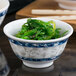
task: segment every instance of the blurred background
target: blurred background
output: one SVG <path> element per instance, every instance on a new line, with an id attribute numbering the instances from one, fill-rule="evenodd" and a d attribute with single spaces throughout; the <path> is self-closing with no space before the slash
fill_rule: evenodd
<path id="1" fill-rule="evenodd" d="M 72 16 L 72 18 L 68 16 L 70 16 L 69 12 L 67 15 L 66 14 L 64 15 L 64 14 L 62 14 L 59 12 L 59 14 L 51 14 L 51 15 L 48 15 L 46 14 L 46 15 L 43 15 L 43 14 L 32 14 L 31 10 L 32 11 L 32 9 L 41 9 L 42 10 L 42 9 L 46 9 L 47 10 L 47 9 L 54 10 L 54 13 L 56 12 L 56 10 L 61 10 L 62 12 L 63 13 L 63 11 L 62 10 L 66 10 L 66 9 L 59 7 L 59 4 L 58 3 L 59 3 L 59 1 L 73 1 L 73 2 L 67 3 L 67 2 L 65 2 L 63 3 L 65 5 L 65 3 L 67 3 L 70 6 L 71 4 L 72 8 L 70 7 L 71 9 L 76 9 L 76 4 L 75 4 L 76 2 L 75 2 L 76 0 L 9 0 L 10 1 L 10 6 L 9 8 L 6 16 L 0 27 L 0 48 L 1 48 L 1 50 L 5 56 L 7 60 L 7 61 L 10 68 L 10 72 L 8 76 L 76 76 L 76 10 L 69 10 L 68 8 L 67 10 L 69 10 Z M 59 17 L 61 19 L 61 16 L 63 16 L 64 19 L 64 16 L 66 16 L 65 20 L 62 20 L 72 25 L 74 29 L 74 32 L 73 35 L 70 38 L 69 40 L 66 48 L 63 54 L 62 54 L 62 56 L 56 61 L 56 63 L 54 64 L 55 65 L 55 70 L 51 72 L 48 73 L 48 72 L 47 73 L 37 73 L 37 70 L 35 74 L 31 72 L 29 72 L 31 69 L 29 71 L 26 71 L 26 70 L 28 70 L 29 68 L 25 67 L 26 68 L 26 70 L 22 70 L 22 66 L 21 66 L 22 65 L 22 62 L 16 57 L 16 55 L 13 53 L 12 48 L 10 47 L 10 44 L 9 45 L 8 38 L 5 36 L 5 34 L 3 33 L 3 28 L 7 23 L 11 22 L 11 21 L 16 20 L 16 19 L 27 18 L 28 17 L 30 18 L 30 17 L 42 17 L 42 16 L 50 16 L 51 19 L 51 16 L 55 16 L 53 18 L 58 18 Z M 75 13 L 72 13 L 72 12 L 75 12 Z M 50 70 L 49 68 L 46 68 Z M 73 3 L 72 5 L 71 3 Z M 75 8 L 73 8 L 73 7 L 75 7 Z M 70 19 L 69 21 L 68 19 Z M 1 19 L 3 19 L 1 18 Z M 2 71 L 4 71 L 2 70 Z M 1 0 L 0 0 L 1 1 Z M 61 2 L 62 3 L 62 2 Z M 75 4 L 75 5 L 74 4 Z M 74 5 L 74 6 L 73 6 Z M 48 12 L 48 11 L 47 12 Z M 1 15 L 2 15 L 2 14 Z M 56 16 L 56 17 L 55 17 Z M 68 17 L 69 17 L 69 18 Z M 71 19 L 70 19 L 71 18 Z M 66 20 L 67 19 L 67 20 Z M 72 19 L 72 20 L 71 20 Z M 45 69 L 46 70 L 46 69 Z M 43 71 L 43 70 L 42 70 Z M 25 72 L 26 71 L 26 72 Z M 15 74 L 14 74 L 15 73 Z"/>
<path id="2" fill-rule="evenodd" d="M 32 2 L 36 0 L 9 0 L 10 2 L 10 6 L 8 12 L 8 14 L 15 12 L 20 9 Z"/>

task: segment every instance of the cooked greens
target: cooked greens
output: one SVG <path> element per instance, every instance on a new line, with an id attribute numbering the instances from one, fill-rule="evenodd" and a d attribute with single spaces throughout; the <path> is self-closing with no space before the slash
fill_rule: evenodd
<path id="1" fill-rule="evenodd" d="M 60 34 L 60 32 L 61 28 L 56 28 L 56 25 L 54 21 L 51 21 L 45 22 L 41 20 L 33 19 L 30 18 L 26 21 L 28 22 L 22 25 L 21 31 L 18 32 L 15 36 L 22 39 L 35 40 L 49 40 L 59 38 L 65 35 L 68 31 L 63 32 L 65 33 Z"/>

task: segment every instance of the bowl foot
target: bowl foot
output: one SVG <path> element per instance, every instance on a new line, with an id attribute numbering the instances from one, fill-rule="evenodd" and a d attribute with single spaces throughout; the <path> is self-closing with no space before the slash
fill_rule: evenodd
<path id="1" fill-rule="evenodd" d="M 28 62 L 30 61 L 26 62 L 28 61 L 23 61 L 23 64 L 26 66 L 33 68 L 45 68 L 50 66 L 53 65 L 53 61 L 50 61 L 46 63 L 38 62 L 40 63 L 36 62 Z"/>

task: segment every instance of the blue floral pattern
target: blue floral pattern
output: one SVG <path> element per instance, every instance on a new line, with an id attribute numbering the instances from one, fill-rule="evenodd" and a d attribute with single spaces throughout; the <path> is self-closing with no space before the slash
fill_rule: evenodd
<path id="1" fill-rule="evenodd" d="M 31 58 L 27 58 L 20 56 L 16 54 L 17 57 L 22 60 L 33 61 L 37 62 L 42 61 L 47 61 L 54 60 L 58 59 L 60 55 L 50 58 L 46 58 L 38 59 L 34 58 L 36 59 Z"/>
<path id="2" fill-rule="evenodd" d="M 7 10 L 4 11 L 0 13 L 0 17 L 4 16 L 7 12 Z"/>
<path id="3" fill-rule="evenodd" d="M 7 76 L 8 72 L 9 72 L 9 68 L 7 64 L 3 69 L 0 70 L 0 76 Z"/>
<path id="4" fill-rule="evenodd" d="M 18 45 L 22 46 L 27 47 L 40 48 L 52 47 L 63 44 L 63 43 L 67 42 L 68 39 L 63 40 L 58 42 L 54 42 L 46 43 L 30 43 L 17 41 L 9 38 L 9 41 L 17 45 Z"/>

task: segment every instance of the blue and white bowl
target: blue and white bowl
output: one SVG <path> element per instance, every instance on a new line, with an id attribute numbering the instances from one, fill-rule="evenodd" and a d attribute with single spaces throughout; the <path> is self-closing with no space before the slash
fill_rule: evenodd
<path id="1" fill-rule="evenodd" d="M 9 5 L 9 1 L 7 0 L 0 0 L 0 26 L 1 24 L 4 19 L 8 9 Z"/>
<path id="2" fill-rule="evenodd" d="M 59 3 L 57 4 L 62 8 L 72 10 L 76 10 L 76 0 L 53 0 Z"/>
<path id="3" fill-rule="evenodd" d="M 0 76 L 7 76 L 10 70 L 5 57 L 0 48 Z"/>
<path id="4" fill-rule="evenodd" d="M 13 50 L 17 57 L 23 61 L 23 64 L 29 67 L 36 68 L 41 68 L 48 67 L 52 65 L 55 59 L 56 60 L 61 55 L 67 43 L 68 39 L 72 34 L 73 32 L 73 28 L 68 24 L 64 22 L 57 20 L 45 18 L 33 18 L 36 19 L 42 20 L 44 21 L 48 21 L 52 20 L 56 22 L 56 26 L 57 28 L 61 28 L 62 29 L 61 32 L 62 33 L 67 30 L 68 30 L 68 33 L 63 37 L 57 39 L 47 40 L 31 40 L 21 39 L 14 36 L 18 31 L 20 31 L 21 28 L 23 24 L 27 22 L 27 19 L 22 19 L 11 22 L 6 25 L 5 24 L 4 30 L 3 28 L 5 34 L 8 38 L 11 46 Z"/>

